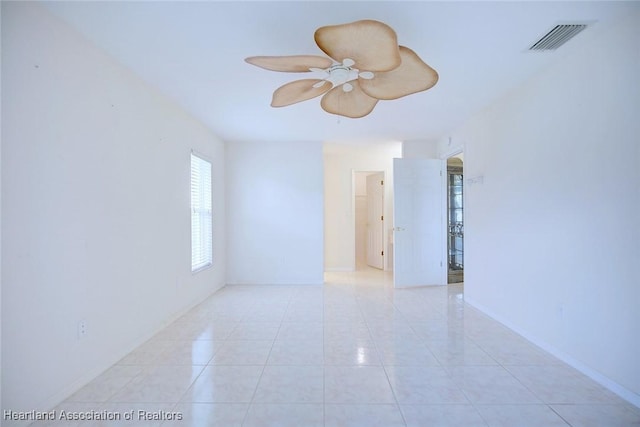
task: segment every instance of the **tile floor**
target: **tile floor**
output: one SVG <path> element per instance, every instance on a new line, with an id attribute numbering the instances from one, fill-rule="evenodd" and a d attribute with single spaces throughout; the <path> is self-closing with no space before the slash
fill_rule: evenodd
<path id="1" fill-rule="evenodd" d="M 56 409 L 111 411 L 122 414 L 140 410 L 158 414 L 182 413 L 181 421 L 55 422 L 56 426 L 277 426 L 361 426 L 550 427 L 561 426 L 588 427 L 640 426 L 640 411 L 505 327 L 464 303 L 462 285 L 394 291 L 389 275 L 372 269 L 353 273 L 327 274 L 325 286 L 238 286 L 224 288 L 151 339 L 63 403 Z"/>

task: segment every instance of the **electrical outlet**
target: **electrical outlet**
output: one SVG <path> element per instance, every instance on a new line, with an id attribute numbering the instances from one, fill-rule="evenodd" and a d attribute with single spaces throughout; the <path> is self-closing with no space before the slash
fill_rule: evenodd
<path id="1" fill-rule="evenodd" d="M 82 339 L 86 337 L 87 333 L 87 324 L 85 320 L 82 320 L 78 322 L 78 339 Z"/>

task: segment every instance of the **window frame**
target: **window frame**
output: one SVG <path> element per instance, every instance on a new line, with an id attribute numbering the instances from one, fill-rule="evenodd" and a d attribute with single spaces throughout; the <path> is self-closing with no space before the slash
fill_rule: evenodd
<path id="1" fill-rule="evenodd" d="M 213 218 L 212 163 L 210 159 L 191 149 L 190 158 L 190 200 L 191 222 L 191 271 L 193 274 L 213 267 Z M 196 252 L 200 252 L 197 257 Z M 196 225 L 195 219 L 198 220 Z"/>

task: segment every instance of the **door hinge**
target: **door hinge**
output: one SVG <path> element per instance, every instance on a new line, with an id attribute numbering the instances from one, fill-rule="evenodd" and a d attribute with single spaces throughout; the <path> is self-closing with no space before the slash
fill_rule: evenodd
<path id="1" fill-rule="evenodd" d="M 384 216 L 381 216 L 381 221 L 385 220 L 384 219 Z"/>
<path id="2" fill-rule="evenodd" d="M 384 251 L 381 251 L 381 256 L 384 256 Z"/>
<path id="3" fill-rule="evenodd" d="M 440 267 L 444 266 L 443 265 L 443 263 L 441 260 L 440 262 Z"/>
<path id="4" fill-rule="evenodd" d="M 442 176 L 442 170 L 440 170 L 440 176 Z"/>
<path id="5" fill-rule="evenodd" d="M 380 182 L 380 185 L 384 185 L 384 181 L 382 179 Z"/>

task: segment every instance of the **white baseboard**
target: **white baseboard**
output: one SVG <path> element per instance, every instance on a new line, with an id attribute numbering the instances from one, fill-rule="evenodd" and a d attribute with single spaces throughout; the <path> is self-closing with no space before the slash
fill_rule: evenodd
<path id="1" fill-rule="evenodd" d="M 303 282 L 267 282 L 269 283 L 263 282 L 238 282 L 228 283 L 224 286 L 232 287 L 237 286 L 266 286 L 264 287 L 273 286 L 320 286 L 324 284 L 324 282 L 316 282 L 307 281 Z"/>
<path id="2" fill-rule="evenodd" d="M 507 320 L 500 316 L 473 300 L 465 297 L 465 302 L 517 333 L 536 345 L 592 379 L 635 406 L 640 408 L 640 395 L 637 394 L 569 355 L 544 341 L 522 330 Z"/>

